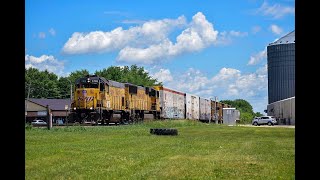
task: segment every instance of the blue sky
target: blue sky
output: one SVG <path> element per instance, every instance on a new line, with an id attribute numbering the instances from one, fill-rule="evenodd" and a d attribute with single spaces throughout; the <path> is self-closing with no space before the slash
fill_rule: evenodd
<path id="1" fill-rule="evenodd" d="M 198 95 L 207 98 L 212 98 L 216 97 L 220 100 L 244 99 L 250 102 L 255 112 L 263 112 L 267 105 L 267 73 L 266 46 L 270 43 L 283 36 L 295 29 L 295 1 L 288 0 L 268 1 L 251 0 L 207 1 L 198 1 L 194 0 L 176 1 L 163 0 L 159 1 L 126 0 L 108 1 L 99 0 L 84 1 L 80 0 L 74 1 L 54 0 L 56 1 L 25 0 L 25 64 L 26 68 L 32 67 L 53 72 L 60 76 L 65 76 L 76 70 L 86 69 L 91 73 L 111 66 L 120 66 L 136 64 L 143 67 L 152 76 L 163 82 L 165 86 L 173 89 Z"/>

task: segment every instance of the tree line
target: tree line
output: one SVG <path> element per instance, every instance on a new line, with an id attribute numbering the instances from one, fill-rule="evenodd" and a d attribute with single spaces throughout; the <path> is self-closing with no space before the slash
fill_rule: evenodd
<path id="1" fill-rule="evenodd" d="M 68 76 L 64 77 L 60 77 L 53 73 L 46 71 L 48 70 L 41 71 L 35 68 L 29 68 L 25 70 L 25 98 L 52 98 L 59 99 L 70 98 L 70 86 L 74 87 L 75 80 L 84 76 L 89 75 L 89 71 L 85 69 L 79 70 L 72 72 Z M 94 74 L 105 78 L 111 80 L 124 83 L 126 82 L 138 85 L 149 86 L 162 85 L 162 82 L 158 82 L 158 80 L 150 76 L 148 72 L 145 71 L 143 67 L 139 67 L 136 65 L 120 67 L 116 66 L 111 66 L 95 72 Z"/>

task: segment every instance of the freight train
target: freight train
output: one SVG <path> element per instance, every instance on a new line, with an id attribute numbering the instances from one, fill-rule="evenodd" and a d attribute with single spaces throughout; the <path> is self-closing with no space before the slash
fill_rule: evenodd
<path id="1" fill-rule="evenodd" d="M 80 78 L 75 81 L 75 86 L 73 99 L 71 104 L 71 108 L 68 120 L 72 123 L 108 124 L 110 123 L 123 124 L 143 121 L 147 115 L 153 119 L 190 119 L 208 122 L 210 120 L 215 120 L 221 124 L 223 121 L 223 114 L 222 108 L 232 106 L 187 93 L 177 91 L 161 86 L 148 87 L 140 86 L 129 83 L 122 83 L 110 80 L 94 75 L 87 75 L 87 76 Z"/>

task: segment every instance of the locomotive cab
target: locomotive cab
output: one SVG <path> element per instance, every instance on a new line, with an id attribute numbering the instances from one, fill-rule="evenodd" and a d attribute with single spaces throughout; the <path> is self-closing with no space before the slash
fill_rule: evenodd
<path id="1" fill-rule="evenodd" d="M 81 78 L 76 81 L 75 93 L 74 100 L 75 101 L 73 109 L 88 109 L 92 110 L 98 107 L 102 103 L 98 103 L 101 101 L 100 94 L 104 92 L 107 93 L 109 88 L 107 84 L 106 84 L 98 78 L 91 78 L 90 76 L 86 78 Z"/>
<path id="2" fill-rule="evenodd" d="M 102 106 L 102 98 L 107 98 L 109 91 L 109 86 L 106 82 L 106 80 L 94 75 L 89 75 L 85 77 L 77 79 L 75 83 L 75 93 L 72 105 L 72 111 L 73 117 L 71 118 L 75 122 L 92 122 L 96 123 L 97 119 L 99 119 L 100 110 Z"/>

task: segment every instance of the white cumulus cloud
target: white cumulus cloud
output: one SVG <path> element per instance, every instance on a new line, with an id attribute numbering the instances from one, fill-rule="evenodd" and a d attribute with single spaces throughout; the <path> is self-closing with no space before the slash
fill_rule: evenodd
<path id="1" fill-rule="evenodd" d="M 138 25 L 125 29 L 118 27 L 110 31 L 96 31 L 84 33 L 85 32 L 74 32 L 64 45 L 62 49 L 62 53 L 69 54 L 104 53 L 105 52 L 118 51 L 117 61 L 120 62 L 149 64 L 153 64 L 186 53 L 197 52 L 212 45 L 229 44 L 233 37 L 243 37 L 248 35 L 248 33 L 233 30 L 229 32 L 219 34 L 217 30 L 215 30 L 212 23 L 208 21 L 202 12 L 198 12 L 193 16 L 191 21 L 187 22 L 186 18 L 183 15 L 175 19 L 166 19 L 145 21 L 127 20 L 123 21 L 123 23 L 132 23 Z M 170 36 L 172 32 L 180 32 L 173 41 L 174 37 Z"/>
<path id="2" fill-rule="evenodd" d="M 122 26 L 107 32 L 99 31 L 95 31 L 86 33 L 78 32 L 73 33 L 72 35 L 64 45 L 62 49 L 62 53 L 69 54 L 96 53 L 102 52 L 119 51 L 117 61 L 135 63 L 153 64 L 159 60 L 167 59 L 184 53 L 200 51 L 205 48 L 213 44 L 217 41 L 218 31 L 214 29 L 213 24 L 207 20 L 205 16 L 202 12 L 197 12 L 192 18 L 191 22 L 187 23 L 186 19 L 183 15 L 175 19 L 151 20 L 129 28 L 130 29 L 123 29 Z M 175 41 L 170 40 L 169 36 L 173 31 L 182 29 L 181 33 L 177 35 Z M 231 31 L 229 35 L 240 37 L 248 34 L 236 31 Z"/>
<path id="3" fill-rule="evenodd" d="M 151 44 L 159 43 L 166 39 L 169 33 L 175 28 L 183 26 L 187 23 L 184 16 L 181 16 L 176 19 L 166 19 L 154 21 L 150 21 L 146 22 L 139 26 L 134 26 L 125 31 L 121 26 L 109 32 L 97 31 L 86 33 L 75 32 L 64 45 L 62 51 L 67 54 L 97 53 L 98 52 L 120 50 L 126 47 L 134 47 L 136 48 L 147 47 Z"/>
<path id="4" fill-rule="evenodd" d="M 255 65 L 262 61 L 263 60 L 267 58 L 267 48 L 265 48 L 265 49 L 251 56 L 247 65 Z"/>
<path id="5" fill-rule="evenodd" d="M 282 28 L 274 24 L 273 23 L 270 27 L 271 30 L 274 34 L 279 35 L 283 32 Z"/>
<path id="6" fill-rule="evenodd" d="M 214 43 L 217 45 L 227 45 L 232 43 L 233 37 L 243 37 L 248 36 L 248 32 L 244 32 L 232 30 L 230 31 L 223 31 L 218 34 L 217 41 Z"/>
<path id="7" fill-rule="evenodd" d="M 173 78 L 169 69 L 162 69 L 162 67 L 159 71 L 152 75 L 152 77 L 157 79 L 159 83 L 160 82 L 164 82 L 162 83 L 170 82 L 174 79 Z"/>
<path id="8" fill-rule="evenodd" d="M 270 5 L 265 1 L 264 1 L 260 8 L 257 11 L 257 13 L 262 13 L 262 15 L 269 16 L 273 17 L 274 19 L 278 19 L 283 17 L 287 15 L 293 14 L 294 16 L 295 12 L 295 7 L 288 6 L 284 6 L 279 4 Z"/>
<path id="9" fill-rule="evenodd" d="M 214 82 L 218 82 L 223 80 L 224 81 L 230 79 L 238 78 L 240 75 L 240 71 L 236 69 L 230 68 L 225 68 L 225 67 L 221 69 L 218 74 L 213 77 L 212 79 Z"/>
<path id="10" fill-rule="evenodd" d="M 176 52 L 174 48 L 172 42 L 167 39 L 168 40 L 165 40 L 161 43 L 156 45 L 152 45 L 145 49 L 141 48 L 127 47 L 123 48 L 119 53 L 118 57 L 118 61 L 128 62 L 133 63 L 139 63 L 150 64 L 154 63 L 154 61 L 159 59 L 161 58 L 165 58 L 168 56 L 172 55 L 176 55 Z"/>
<path id="11" fill-rule="evenodd" d="M 123 49 L 119 52 L 118 61 L 136 62 L 141 62 L 149 64 L 153 63 L 157 60 L 162 59 L 166 59 L 171 57 L 176 56 L 185 52 L 191 52 L 198 51 L 212 44 L 216 40 L 218 32 L 213 29 L 213 25 L 207 21 L 204 15 L 200 12 L 193 16 L 193 19 L 188 28 L 185 29 L 181 34 L 177 36 L 175 45 L 167 38 L 158 44 L 152 45 L 146 48 L 139 48 L 127 47 Z"/>
<path id="12" fill-rule="evenodd" d="M 231 32 L 230 30 L 230 35 L 232 36 L 239 37 L 243 37 L 248 35 L 248 33 L 247 32 L 243 32 L 237 31 L 232 30 Z"/>
<path id="13" fill-rule="evenodd" d="M 64 75 L 65 73 L 63 72 L 64 66 L 64 62 L 60 61 L 53 56 L 51 55 L 43 55 L 39 57 L 37 57 L 30 55 L 26 54 L 28 55 L 25 55 L 25 66 L 27 69 L 30 68 L 30 67 L 39 69 L 41 71 L 47 70 L 48 71 L 56 74 L 60 76 Z"/>
<path id="14" fill-rule="evenodd" d="M 263 75 L 261 76 L 266 75 L 267 75 L 267 64 L 264 65 L 264 66 L 257 69 L 256 72 L 258 75 Z"/>

